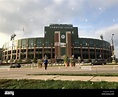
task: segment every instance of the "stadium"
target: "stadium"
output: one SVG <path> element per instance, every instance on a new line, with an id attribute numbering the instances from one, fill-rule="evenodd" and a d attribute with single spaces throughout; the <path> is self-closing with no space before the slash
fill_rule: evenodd
<path id="1" fill-rule="evenodd" d="M 84 38 L 79 37 L 78 32 L 78 27 L 75 27 L 71 24 L 50 24 L 49 26 L 45 26 L 44 29 L 44 37 L 29 38 L 25 38 L 16 40 L 12 40 L 4 44 L 2 50 L 2 61 L 5 62 L 9 62 L 9 60 L 19 60 L 23 62 L 27 62 L 31 61 L 35 59 L 35 60 L 44 58 L 45 54 L 51 62 L 55 62 L 58 57 L 59 60 L 59 58 L 61 59 L 63 55 L 68 55 L 66 56 L 71 57 L 73 54 L 76 59 L 81 58 L 79 59 L 90 60 L 100 58 L 105 59 L 109 59 L 111 56 L 111 47 L 110 43 L 102 39 Z"/>

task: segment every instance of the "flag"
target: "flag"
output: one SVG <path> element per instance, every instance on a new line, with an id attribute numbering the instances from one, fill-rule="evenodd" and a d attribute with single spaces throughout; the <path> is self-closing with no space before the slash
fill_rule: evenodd
<path id="1" fill-rule="evenodd" d="M 11 37 L 11 40 L 14 40 L 14 37 L 17 35 L 15 34 L 14 33 Z"/>
<path id="2" fill-rule="evenodd" d="M 103 41 L 103 35 L 101 33 L 100 37 Z"/>

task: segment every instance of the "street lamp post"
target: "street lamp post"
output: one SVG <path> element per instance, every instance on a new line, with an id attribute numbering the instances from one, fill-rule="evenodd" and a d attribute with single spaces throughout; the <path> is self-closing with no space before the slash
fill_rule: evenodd
<path id="1" fill-rule="evenodd" d="M 114 50 L 114 45 L 113 38 L 114 34 L 112 34 L 112 39 L 111 37 L 112 43 L 111 49 L 112 55 L 112 63 L 115 63 L 115 59 Z"/>

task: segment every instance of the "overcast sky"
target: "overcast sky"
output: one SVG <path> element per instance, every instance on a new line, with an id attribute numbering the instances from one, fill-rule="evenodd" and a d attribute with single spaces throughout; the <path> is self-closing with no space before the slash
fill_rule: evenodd
<path id="1" fill-rule="evenodd" d="M 2 47 L 4 43 L 10 41 L 10 37 L 14 32 L 17 36 L 14 38 L 17 39 L 31 37 L 38 37 L 43 36 L 44 28 L 44 26 L 47 26 L 53 23 L 55 24 L 59 24 L 63 23 L 72 24 L 77 27 L 78 27 L 78 33 L 80 37 L 89 38 L 95 38 L 100 39 L 100 35 L 103 34 L 103 39 L 111 43 L 111 37 L 113 33 L 114 35 L 113 40 L 114 38 L 115 52 L 116 56 L 118 57 L 118 8 L 118 0 L 0 0 L 0 47 Z M 24 27 L 24 32 L 23 30 Z"/>

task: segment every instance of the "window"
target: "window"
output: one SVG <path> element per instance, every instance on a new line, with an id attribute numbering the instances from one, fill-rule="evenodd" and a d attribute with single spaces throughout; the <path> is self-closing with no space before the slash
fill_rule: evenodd
<path id="1" fill-rule="evenodd" d="M 74 31 L 72 31 L 72 34 L 74 34 Z"/>
<path id="2" fill-rule="evenodd" d="M 80 42 L 79 44 L 79 41 L 75 41 L 74 45 L 75 43 L 75 46 L 79 46 Z"/>
<path id="3" fill-rule="evenodd" d="M 93 40 L 90 40 L 90 45 L 93 46 L 94 45 Z"/>
<path id="4" fill-rule="evenodd" d="M 107 46 L 106 45 L 104 41 L 103 43 L 103 47 Z"/>
<path id="5" fill-rule="evenodd" d="M 33 39 L 29 39 L 29 47 L 33 47 L 34 45 L 34 40 Z"/>
<path id="6" fill-rule="evenodd" d="M 83 38 L 82 43 L 85 47 L 86 45 L 86 40 L 84 39 Z"/>
<path id="7" fill-rule="evenodd" d="M 49 47 L 47 46 L 49 46 L 49 42 L 47 41 L 45 41 L 45 46 Z"/>
<path id="8" fill-rule="evenodd" d="M 42 42 L 41 41 L 37 41 L 37 47 L 42 47 Z"/>
<path id="9" fill-rule="evenodd" d="M 27 42 L 26 40 L 22 40 L 22 47 L 26 47 L 26 43 L 27 45 L 26 41 Z"/>

